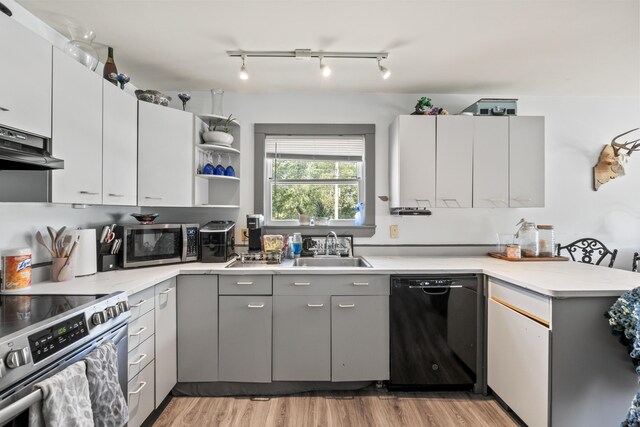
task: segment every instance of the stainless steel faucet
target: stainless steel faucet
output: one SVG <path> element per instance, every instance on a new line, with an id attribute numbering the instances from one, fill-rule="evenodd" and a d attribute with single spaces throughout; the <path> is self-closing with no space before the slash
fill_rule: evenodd
<path id="1" fill-rule="evenodd" d="M 325 255 L 336 255 L 336 248 L 338 243 L 338 239 L 337 235 L 334 231 L 330 231 L 327 235 L 325 239 Z M 333 242 L 330 249 L 329 242 L 329 237 L 333 235 Z"/>

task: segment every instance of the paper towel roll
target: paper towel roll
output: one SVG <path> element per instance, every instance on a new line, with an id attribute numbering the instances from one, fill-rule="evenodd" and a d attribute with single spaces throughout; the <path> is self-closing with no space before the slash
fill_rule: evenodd
<path id="1" fill-rule="evenodd" d="M 95 274 L 97 270 L 96 229 L 78 229 L 76 230 L 71 230 L 67 233 L 75 239 L 78 236 L 80 236 L 79 245 L 74 256 L 75 258 L 74 263 L 75 277 L 85 276 Z"/>

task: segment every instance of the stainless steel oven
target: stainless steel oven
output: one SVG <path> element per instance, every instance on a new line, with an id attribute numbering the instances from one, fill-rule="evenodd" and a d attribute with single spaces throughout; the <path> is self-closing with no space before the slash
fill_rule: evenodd
<path id="1" fill-rule="evenodd" d="M 120 228 L 116 234 L 122 233 L 123 241 L 123 251 L 122 266 L 126 268 L 159 265 L 194 261 L 198 261 L 198 244 L 199 224 L 150 224 L 148 225 L 128 225 Z"/>

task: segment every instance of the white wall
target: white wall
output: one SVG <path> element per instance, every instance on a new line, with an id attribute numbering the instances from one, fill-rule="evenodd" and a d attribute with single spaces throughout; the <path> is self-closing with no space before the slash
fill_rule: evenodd
<path id="1" fill-rule="evenodd" d="M 640 159 L 631 158 L 627 175 L 604 185 L 597 193 L 591 189 L 592 169 L 604 144 L 610 141 L 613 136 L 640 125 L 640 97 L 563 97 L 526 97 L 519 100 L 519 115 L 544 115 L 546 119 L 546 207 L 537 209 L 433 209 L 432 217 L 395 217 L 388 214 L 388 203 L 375 199 L 377 232 L 371 239 L 356 239 L 359 244 L 493 244 L 496 232 L 512 232 L 521 216 L 538 223 L 555 224 L 559 241 L 565 243 L 580 237 L 590 236 L 599 238 L 612 247 L 621 249 L 618 266 L 626 268 L 632 252 L 640 249 L 640 198 L 636 197 L 640 174 Z M 224 114 L 233 113 L 242 124 L 241 146 L 242 158 L 241 206 L 237 220 L 244 226 L 246 214 L 253 211 L 253 124 L 258 123 L 375 123 L 376 129 L 376 195 L 388 195 L 388 125 L 397 114 L 411 112 L 416 101 L 422 94 L 261 94 L 224 93 Z M 477 96 L 451 95 L 430 95 L 434 103 L 456 113 L 476 101 Z M 210 92 L 193 92 L 187 109 L 196 112 L 211 112 Z M 399 224 L 400 239 L 389 238 L 390 224 Z M 221 216 L 223 212 L 204 211 L 191 218 Z M 178 100 L 174 107 L 182 108 Z"/>

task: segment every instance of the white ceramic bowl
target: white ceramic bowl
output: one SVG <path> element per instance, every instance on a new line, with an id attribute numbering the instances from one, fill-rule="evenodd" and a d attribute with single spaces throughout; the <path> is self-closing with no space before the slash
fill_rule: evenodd
<path id="1" fill-rule="evenodd" d="M 207 131 L 203 133 L 203 139 L 205 142 L 217 144 L 222 145 L 231 145 L 234 139 L 232 134 L 220 131 Z"/>

